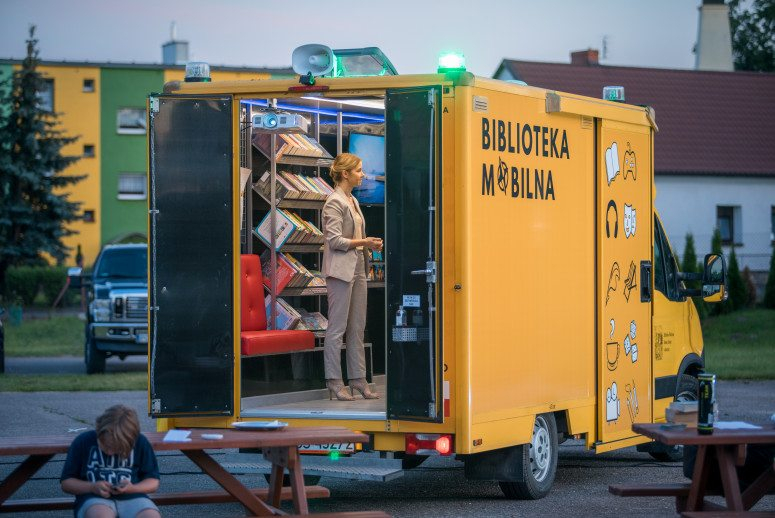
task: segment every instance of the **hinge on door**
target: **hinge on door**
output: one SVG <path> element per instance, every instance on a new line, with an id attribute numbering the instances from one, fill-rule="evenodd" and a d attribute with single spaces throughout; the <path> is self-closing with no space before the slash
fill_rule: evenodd
<path id="1" fill-rule="evenodd" d="M 435 107 L 436 99 L 436 94 L 435 89 L 430 89 L 428 92 L 428 105 L 432 107 Z"/>
<path id="2" fill-rule="evenodd" d="M 149 97 L 151 112 L 154 113 L 158 113 L 159 109 L 159 101 L 158 97 Z"/>

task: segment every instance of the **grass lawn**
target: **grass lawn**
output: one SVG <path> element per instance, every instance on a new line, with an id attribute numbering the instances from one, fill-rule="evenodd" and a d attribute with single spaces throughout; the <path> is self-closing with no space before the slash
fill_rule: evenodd
<path id="1" fill-rule="evenodd" d="M 706 370 L 717 375 L 720 379 L 775 379 L 775 311 L 764 309 L 742 310 L 731 314 L 705 319 L 702 324 L 705 347 Z"/>
<path id="2" fill-rule="evenodd" d="M 36 375 L 4 374 L 0 376 L 0 392 L 26 392 L 49 391 L 63 392 L 76 391 L 107 391 L 130 390 L 147 390 L 147 374 L 143 372 L 115 373 L 89 375 L 84 374 Z"/>
<path id="3" fill-rule="evenodd" d="M 20 326 L 13 326 L 4 321 L 5 343 L 5 354 L 9 357 L 83 356 L 85 322 L 74 316 L 54 316 L 50 318 L 23 320 Z"/>

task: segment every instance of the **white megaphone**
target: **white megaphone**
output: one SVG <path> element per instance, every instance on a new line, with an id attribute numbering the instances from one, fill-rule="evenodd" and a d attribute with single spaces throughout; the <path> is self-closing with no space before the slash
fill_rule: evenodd
<path id="1" fill-rule="evenodd" d="M 314 84 L 314 77 L 326 75 L 333 70 L 335 57 L 332 49 L 324 45 L 318 44 L 308 44 L 295 48 L 292 54 L 292 67 L 294 71 L 301 76 L 300 81 L 301 83 L 310 85 Z"/>

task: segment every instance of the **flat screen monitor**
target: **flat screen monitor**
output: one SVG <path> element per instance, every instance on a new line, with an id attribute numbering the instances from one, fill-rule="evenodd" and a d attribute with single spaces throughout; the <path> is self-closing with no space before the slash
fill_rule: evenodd
<path id="1" fill-rule="evenodd" d="M 351 133 L 349 137 L 349 152 L 358 155 L 363 161 L 362 165 L 365 176 L 360 186 L 353 189 L 353 193 L 361 204 L 383 204 L 385 197 L 385 141 L 384 136 L 355 133 Z"/>

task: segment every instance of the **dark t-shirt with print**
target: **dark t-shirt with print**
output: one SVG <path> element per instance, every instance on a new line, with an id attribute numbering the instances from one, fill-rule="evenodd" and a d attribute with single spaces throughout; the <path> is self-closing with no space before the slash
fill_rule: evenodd
<path id="1" fill-rule="evenodd" d="M 122 459 L 117 455 L 107 455 L 102 452 L 98 445 L 96 432 L 92 430 L 83 433 L 76 437 L 69 448 L 60 480 L 74 478 L 90 482 L 95 482 L 104 480 L 113 485 L 121 485 L 125 479 L 134 484 L 149 478 L 159 479 L 159 470 L 155 454 L 149 442 L 145 436 L 140 434 L 128 459 Z M 91 493 L 76 496 L 75 507 L 76 516 L 85 499 L 98 495 Z M 113 499 L 120 500 L 148 496 L 140 493 L 112 495 Z"/>

